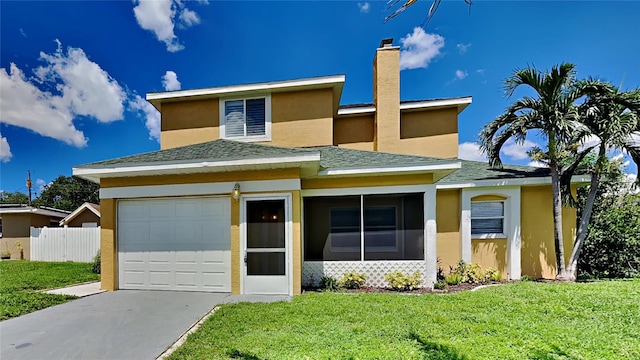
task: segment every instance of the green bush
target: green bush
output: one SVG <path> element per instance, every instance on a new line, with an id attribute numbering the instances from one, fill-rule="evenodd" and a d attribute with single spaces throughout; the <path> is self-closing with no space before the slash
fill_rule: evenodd
<path id="1" fill-rule="evenodd" d="M 101 253 L 99 249 L 93 260 L 92 267 L 92 271 L 97 274 L 101 274 Z"/>
<path id="2" fill-rule="evenodd" d="M 484 275 L 484 279 L 487 283 L 492 281 L 496 282 L 501 281 L 502 277 L 502 273 L 496 269 L 494 268 L 490 268 L 485 270 Z"/>
<path id="3" fill-rule="evenodd" d="M 453 273 L 445 277 L 445 281 L 447 285 L 457 285 L 461 283 L 462 281 L 462 275 L 455 273 Z"/>
<path id="4" fill-rule="evenodd" d="M 461 282 L 464 283 L 480 283 L 484 282 L 484 272 L 479 264 L 467 264 L 464 260 L 460 260 L 455 268 L 452 268 L 450 274 L 457 274 L 462 277 Z"/>
<path id="5" fill-rule="evenodd" d="M 435 282 L 433 288 L 437 290 L 442 290 L 446 289 L 447 286 L 448 285 L 442 282 Z"/>
<path id="6" fill-rule="evenodd" d="M 365 284 L 367 277 L 365 273 L 348 272 L 343 275 L 338 281 L 338 286 L 349 289 L 356 289 L 361 288 Z"/>
<path id="7" fill-rule="evenodd" d="M 393 290 L 400 291 L 411 291 L 419 288 L 422 283 L 422 275 L 420 272 L 416 272 L 412 275 L 403 274 L 401 271 L 396 271 L 385 275 L 385 278 L 390 285 Z"/>
<path id="8" fill-rule="evenodd" d="M 322 276 L 321 281 L 320 287 L 322 290 L 331 291 L 335 291 L 339 289 L 338 282 L 334 277 L 328 276 Z"/>
<path id="9" fill-rule="evenodd" d="M 531 276 L 527 275 L 523 275 L 522 277 L 521 275 L 520 281 L 526 282 L 531 281 L 533 281 L 533 278 Z"/>

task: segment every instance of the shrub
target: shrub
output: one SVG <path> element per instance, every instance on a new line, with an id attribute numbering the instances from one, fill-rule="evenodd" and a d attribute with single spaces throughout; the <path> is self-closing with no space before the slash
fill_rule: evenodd
<path id="1" fill-rule="evenodd" d="M 520 281 L 526 282 L 529 281 L 533 281 L 533 278 L 531 276 L 527 275 L 523 275 L 522 277 L 521 275 Z"/>
<path id="2" fill-rule="evenodd" d="M 494 281 L 496 282 L 501 281 L 502 277 L 502 273 L 496 269 L 494 268 L 490 268 L 485 270 L 484 275 L 484 280 L 487 282 Z"/>
<path id="3" fill-rule="evenodd" d="M 447 286 L 448 285 L 442 282 L 436 282 L 435 284 L 434 282 L 433 288 L 437 290 L 442 290 L 446 289 Z"/>
<path id="4" fill-rule="evenodd" d="M 422 275 L 420 272 L 416 272 L 412 275 L 403 274 L 401 271 L 397 271 L 385 275 L 385 278 L 390 285 L 393 290 L 400 291 L 409 291 L 417 289 L 422 283 Z"/>
<path id="5" fill-rule="evenodd" d="M 461 282 L 466 283 L 480 283 L 485 281 L 484 272 L 479 264 L 467 264 L 464 260 L 460 260 L 457 267 L 451 269 L 451 274 L 457 274 L 462 277 Z"/>
<path id="6" fill-rule="evenodd" d="M 321 279 L 320 287 L 322 290 L 331 291 L 335 291 L 339 289 L 338 282 L 336 278 L 329 276 L 323 276 Z"/>
<path id="7" fill-rule="evenodd" d="M 445 277 L 445 281 L 447 285 L 452 285 L 452 286 L 460 284 L 462 281 L 462 275 L 455 273 L 453 273 Z"/>
<path id="8" fill-rule="evenodd" d="M 93 260 L 92 267 L 92 271 L 97 274 L 101 274 L 101 255 L 100 250 L 98 250 L 96 255 Z"/>
<path id="9" fill-rule="evenodd" d="M 356 289 L 361 288 L 365 284 L 367 276 L 363 273 L 349 272 L 344 274 L 338 281 L 338 285 L 345 288 L 350 289 Z"/>

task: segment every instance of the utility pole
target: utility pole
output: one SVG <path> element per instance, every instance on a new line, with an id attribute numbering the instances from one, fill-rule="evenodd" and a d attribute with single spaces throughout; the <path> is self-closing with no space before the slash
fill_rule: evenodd
<path id="1" fill-rule="evenodd" d="M 29 200 L 28 205 L 31 206 L 32 194 L 32 183 L 30 174 L 30 170 L 28 170 L 28 177 L 26 180 L 26 185 L 28 189 L 29 196 Z"/>

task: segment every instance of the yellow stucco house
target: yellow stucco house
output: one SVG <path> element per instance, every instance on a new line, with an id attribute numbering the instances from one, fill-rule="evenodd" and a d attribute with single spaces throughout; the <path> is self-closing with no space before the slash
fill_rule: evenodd
<path id="1" fill-rule="evenodd" d="M 555 276 L 550 180 L 547 170 L 521 166 L 506 166 L 501 170 L 490 169 L 486 163 L 458 160 L 458 115 L 473 101 L 470 97 L 400 102 L 399 48 L 384 40 L 375 54 L 373 104 L 340 105 L 345 75 L 147 94 L 147 100 L 161 112 L 161 150 L 75 167 L 73 174 L 100 183 L 101 213 L 102 288 L 110 290 L 140 289 L 211 291 L 239 294 L 298 294 L 305 285 L 317 284 L 323 275 L 338 277 L 347 271 L 367 272 L 369 286 L 385 286 L 384 274 L 398 270 L 408 273 L 422 272 L 426 287 L 435 283 L 438 265 L 446 269 L 461 259 L 500 269 L 509 279 L 519 279 L 523 273 L 535 277 Z M 565 210 L 567 249 L 575 226 L 575 211 Z"/>

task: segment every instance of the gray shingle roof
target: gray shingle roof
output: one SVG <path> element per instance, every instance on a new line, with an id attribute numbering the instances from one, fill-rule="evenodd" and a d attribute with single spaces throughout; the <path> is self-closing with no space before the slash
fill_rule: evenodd
<path id="1" fill-rule="evenodd" d="M 463 183 L 480 180 L 493 180 L 519 178 L 542 177 L 549 176 L 549 168 L 539 168 L 527 166 L 513 165 L 503 165 L 503 169 L 492 169 L 488 163 L 482 162 L 463 160 L 459 160 L 461 163 L 461 168 L 440 180 L 437 184 L 450 184 Z"/>
<path id="2" fill-rule="evenodd" d="M 321 160 L 320 165 L 322 169 L 337 168 L 351 168 L 374 167 L 406 166 L 417 165 L 447 165 L 458 162 L 457 160 L 395 154 L 371 151 L 357 150 L 333 146 L 322 146 L 318 147 L 310 147 L 305 149 L 315 149 L 321 151 Z"/>
<path id="3" fill-rule="evenodd" d="M 281 157 L 304 154 L 312 154 L 315 152 L 308 149 L 280 147 L 241 142 L 222 139 L 219 139 L 213 141 L 180 147 L 112 159 L 78 166 L 78 168 L 106 167 L 111 166 L 130 166 L 135 164 L 150 163 L 163 163 L 196 161 L 200 160 L 205 161 L 217 160 L 218 161 L 227 161 L 243 159 L 270 157 Z"/>

